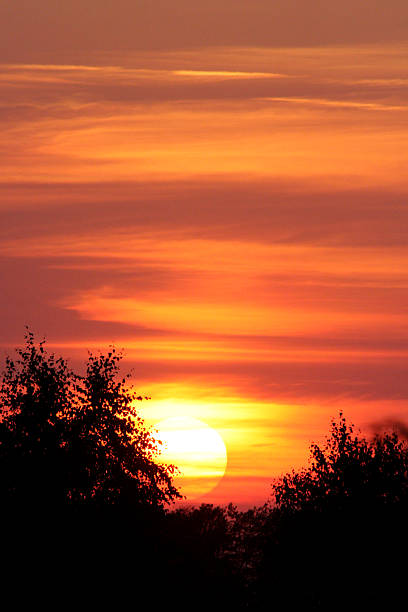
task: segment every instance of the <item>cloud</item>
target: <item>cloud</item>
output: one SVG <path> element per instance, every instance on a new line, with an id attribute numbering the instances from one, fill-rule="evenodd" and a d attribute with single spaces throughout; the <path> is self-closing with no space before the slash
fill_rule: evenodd
<path id="1" fill-rule="evenodd" d="M 408 110 L 408 106 L 398 106 L 387 104 L 367 102 L 349 101 L 330 99 L 313 98 L 279 97 L 272 97 L 270 98 L 261 98 L 265 101 L 276 102 L 286 102 L 294 104 L 299 104 L 320 106 L 332 108 L 342 109 L 346 108 L 350 109 L 374 111 L 404 111 Z"/>
<path id="2" fill-rule="evenodd" d="M 297 46 L 406 40 L 405 26 L 408 10 L 404 0 L 380 0 L 368 10 L 366 4 L 348 0 L 317 3 L 312 0 L 277 0 L 273 3 L 267 0 L 256 0 L 249 4 L 244 0 L 225 0 L 221 3 L 211 0 L 193 5 L 187 0 L 162 0 L 158 3 L 142 0 L 136 3 L 131 0 L 107 0 L 102 3 L 95 0 L 73 0 L 58 8 L 52 0 L 40 0 L 34 5 L 21 0 L 3 4 L 0 9 L 0 51 L 2 56 L 13 62 L 42 57 L 45 62 L 51 62 L 56 56 L 65 57 L 68 62 L 78 57 L 81 62 L 94 50 L 108 51 L 114 49 L 128 51 L 182 49 L 213 45 L 257 46 Z"/>
<path id="3" fill-rule="evenodd" d="M 179 52 L 166 59 L 160 54 L 145 54 L 136 65 L 63 66 L 59 65 L 4 65 L 1 72 L 4 95 L 0 109 L 0 127 L 2 131 L 0 157 L 6 182 L 49 183 L 70 183 L 183 181 L 200 177 L 203 184 L 210 176 L 285 181 L 314 180 L 316 184 L 345 183 L 354 188 L 370 185 L 403 190 L 401 165 L 405 150 L 407 91 L 405 83 L 395 84 L 401 74 L 402 47 L 383 47 L 323 49 L 319 57 L 314 50 L 253 50 L 248 59 L 244 49 L 203 50 L 203 55 Z M 384 72 L 391 63 L 394 84 L 384 89 Z M 354 66 L 345 74 L 344 63 Z"/>
<path id="4" fill-rule="evenodd" d="M 128 246 L 133 242 L 155 236 L 170 242 L 183 240 L 244 241 L 251 248 L 252 243 L 287 246 L 292 245 L 314 246 L 318 257 L 319 248 L 329 247 L 335 250 L 350 247 L 372 250 L 359 252 L 359 257 L 365 259 L 364 271 L 369 272 L 370 261 L 377 249 L 388 248 L 382 256 L 391 264 L 386 276 L 405 279 L 404 269 L 406 237 L 404 228 L 407 222 L 406 191 L 369 186 L 352 188 L 327 179 L 320 186 L 316 180 L 279 180 L 256 178 L 241 180 L 226 176 L 208 176 L 188 180 L 88 183 L 23 183 L 11 182 L 0 185 L 0 236 L 2 253 L 53 253 L 58 246 L 63 252 L 72 251 L 80 255 L 80 235 L 89 243 L 89 256 L 95 251 L 106 230 L 117 257 L 135 256 L 135 248 Z M 343 251 L 341 257 L 356 259 L 352 252 Z M 41 243 L 34 238 L 42 236 Z"/>

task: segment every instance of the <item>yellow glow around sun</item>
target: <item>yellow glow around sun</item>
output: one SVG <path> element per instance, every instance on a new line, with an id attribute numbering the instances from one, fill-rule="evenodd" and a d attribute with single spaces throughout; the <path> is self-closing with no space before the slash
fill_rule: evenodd
<path id="1" fill-rule="evenodd" d="M 160 461 L 164 463 L 171 463 L 179 467 L 180 473 L 175 479 L 175 485 L 188 500 L 196 498 L 212 490 L 224 475 L 227 463 L 227 452 L 223 439 L 217 431 L 198 419 L 186 416 L 166 418 L 154 426 L 157 431 L 156 437 L 163 442 Z"/>

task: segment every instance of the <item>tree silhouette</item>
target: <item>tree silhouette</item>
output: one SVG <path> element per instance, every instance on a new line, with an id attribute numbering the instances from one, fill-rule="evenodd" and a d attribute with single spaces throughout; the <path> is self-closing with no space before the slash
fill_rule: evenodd
<path id="1" fill-rule="evenodd" d="M 3 508 L 50 509 L 57 507 L 94 508 L 114 506 L 163 508 L 166 504 L 181 496 L 171 482 L 176 467 L 157 462 L 160 446 L 146 426 L 135 408 L 136 401 L 141 399 L 129 385 L 126 377 L 118 380 L 120 356 L 113 348 L 107 355 L 89 356 L 85 377 L 71 371 L 63 358 L 47 353 L 42 341 L 37 347 L 32 333 L 27 331 L 25 348 L 17 350 L 18 357 L 15 361 L 8 356 L 0 390 L 1 419 L 0 424 L 0 491 Z"/>
<path id="2" fill-rule="evenodd" d="M 408 447 L 395 433 L 387 433 L 369 440 L 357 434 L 341 413 L 338 419 L 332 421 L 330 433 L 323 445 L 311 444 L 309 467 L 297 472 L 293 471 L 274 482 L 272 489 L 276 506 L 264 528 L 264 537 L 253 591 L 256 595 L 253 609 L 263 610 L 269 601 L 272 587 L 274 591 L 274 603 L 278 609 L 333 610 L 397 609 L 398 602 L 406 598 L 400 552 L 408 545 L 406 521 L 408 505 Z"/>
<path id="3" fill-rule="evenodd" d="M 197 507 L 181 507 L 168 512 L 167 517 L 161 557 L 165 564 L 164 573 L 170 577 L 170 584 L 176 583 L 183 576 L 183 595 L 186 600 L 193 601 L 195 609 L 208 610 L 213 608 L 237 610 L 245 606 L 245 586 L 241 578 L 241 572 L 231 550 L 235 547 L 233 529 L 237 510 L 231 505 L 224 507 L 204 503 Z"/>
<path id="4" fill-rule="evenodd" d="M 9 513 L 3 527 L 2 550 L 9 563 L 8 581 L 19 589 L 23 575 L 29 596 L 41 584 L 55 584 L 71 605 L 107 606 L 128 605 L 129 584 L 138 606 L 144 593 L 149 593 L 159 607 L 180 602 L 181 597 L 204 610 L 212 606 L 257 611 L 273 609 L 330 610 L 398 609 L 399 601 L 405 599 L 405 565 L 401 563 L 401 550 L 408 548 L 408 445 L 394 433 L 387 433 L 368 440 L 348 424 L 342 413 L 333 421 L 324 445 L 311 444 L 309 467 L 283 475 L 272 484 L 272 497 L 263 506 L 242 512 L 232 505 L 221 507 L 208 504 L 168 511 L 168 503 L 181 497 L 171 482 L 175 468 L 158 463 L 160 447 L 134 407 L 142 398 L 135 393 L 127 378 L 118 377 L 121 355 L 112 350 L 106 355 L 90 355 L 83 377 L 71 371 L 65 360 L 47 352 L 43 341 L 36 345 L 33 335 L 27 331 L 25 347 L 17 350 L 17 360 L 8 358 L 0 388 L 0 503 Z M 39 549 L 47 560 L 45 565 L 38 564 Z M 29 571 L 16 571 L 24 563 Z"/>
<path id="5" fill-rule="evenodd" d="M 370 441 L 360 435 L 355 434 L 353 425 L 349 425 L 341 412 L 338 421 L 331 422 L 331 432 L 322 448 L 316 444 L 311 444 L 309 467 L 298 472 L 292 471 L 273 484 L 273 492 L 278 507 L 286 512 L 305 511 L 321 512 L 331 510 L 344 512 L 358 508 L 365 512 L 367 508 L 385 507 L 408 499 L 408 445 L 400 440 L 396 432 L 375 436 L 374 440 Z"/>

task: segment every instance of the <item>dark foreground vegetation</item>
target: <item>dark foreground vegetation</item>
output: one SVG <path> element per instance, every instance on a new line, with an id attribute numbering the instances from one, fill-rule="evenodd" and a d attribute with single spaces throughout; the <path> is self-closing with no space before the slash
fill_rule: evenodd
<path id="1" fill-rule="evenodd" d="M 325 446 L 312 445 L 308 469 L 287 475 L 273 483 L 271 499 L 261 506 L 242 513 L 231 505 L 171 509 L 171 503 L 181 497 L 171 482 L 175 467 L 159 465 L 157 444 L 133 406 L 137 397 L 124 379 L 118 379 L 120 356 L 113 350 L 105 356 L 90 356 L 84 377 L 73 373 L 63 359 L 54 357 L 28 333 L 15 361 L 8 358 L 0 391 L 0 500 L 3 513 L 2 536 L 3 584 L 11 586 L 14 602 L 60 609 L 69 606 L 109 609 L 125 605 L 133 609 L 158 609 L 176 604 L 179 609 L 270 610 L 396 610 L 400 601 L 406 601 L 406 570 L 408 491 L 408 448 L 395 432 L 368 440 L 356 433 L 341 414 L 332 424 Z"/>

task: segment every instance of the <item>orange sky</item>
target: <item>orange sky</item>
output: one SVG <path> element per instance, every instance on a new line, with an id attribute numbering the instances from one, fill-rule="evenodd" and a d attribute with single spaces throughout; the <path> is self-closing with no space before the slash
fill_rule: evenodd
<path id="1" fill-rule="evenodd" d="M 125 349 L 124 368 L 133 369 L 137 387 L 154 398 L 142 406 L 143 416 L 152 424 L 165 417 L 186 415 L 203 420 L 220 433 L 228 447 L 228 472 L 217 488 L 201 500 L 215 502 L 262 503 L 269 494 L 271 478 L 306 463 L 310 441 L 321 441 L 338 409 L 366 431 L 385 419 L 404 419 L 407 409 L 408 281 L 406 152 L 408 148 L 407 2 L 392 0 L 367 3 L 266 0 L 193 3 L 182 0 L 148 2 L 75 0 L 58 6 L 50 0 L 16 1 L 0 6 L 0 272 L 2 283 L 0 339 L 3 354 L 22 342 L 26 324 L 77 365 L 85 359 L 87 349 L 104 349 L 112 342 Z"/>

